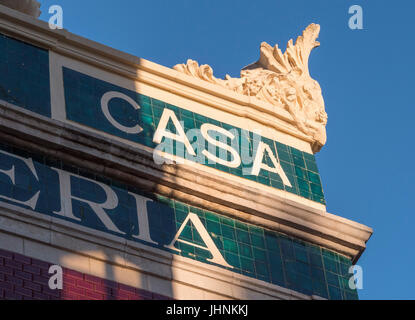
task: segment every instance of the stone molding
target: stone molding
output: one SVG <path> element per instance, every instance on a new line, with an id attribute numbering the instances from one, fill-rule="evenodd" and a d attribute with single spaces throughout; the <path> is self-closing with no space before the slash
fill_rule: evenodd
<path id="1" fill-rule="evenodd" d="M 27 15 L 29 15 L 35 18 L 39 17 L 41 13 L 40 8 L 41 4 L 37 1 L 35 0 L 0 0 L 0 5 L 6 6 L 12 9 L 23 13 Z"/>

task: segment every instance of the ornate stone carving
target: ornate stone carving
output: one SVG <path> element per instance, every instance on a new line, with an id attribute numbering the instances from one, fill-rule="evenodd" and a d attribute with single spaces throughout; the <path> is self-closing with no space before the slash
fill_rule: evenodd
<path id="1" fill-rule="evenodd" d="M 310 75 L 308 67 L 308 62 L 311 51 L 320 44 L 317 40 L 320 30 L 320 25 L 312 24 L 307 27 L 302 36 L 299 36 L 294 46 L 292 39 L 288 43 L 286 53 L 282 53 L 278 46 L 272 47 L 265 42 L 261 44 L 259 61 L 244 68 L 241 72 L 241 78 L 231 78 L 228 74 L 224 80 L 214 77 L 212 68 L 207 65 L 199 65 L 196 61 L 188 60 L 186 64 L 181 64 L 174 66 L 175 70 L 206 81 L 217 84 L 241 94 L 255 97 L 276 106 L 280 106 L 290 113 L 296 126 L 299 130 L 313 139 L 313 151 L 317 153 L 326 142 L 326 126 L 328 117 L 325 111 L 325 105 L 320 86 Z"/>
<path id="2" fill-rule="evenodd" d="M 0 5 L 3 5 L 26 14 L 34 17 L 37 18 L 39 17 L 41 13 L 40 8 L 40 4 L 38 1 L 34 0 L 0 0 Z"/>

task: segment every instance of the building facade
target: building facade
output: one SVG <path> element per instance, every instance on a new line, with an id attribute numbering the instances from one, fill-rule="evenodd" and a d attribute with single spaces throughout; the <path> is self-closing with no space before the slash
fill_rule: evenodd
<path id="1" fill-rule="evenodd" d="M 349 287 L 350 267 L 358 261 L 372 232 L 370 228 L 327 212 L 322 184 L 314 155 L 325 143 L 326 116 L 319 86 L 308 74 L 308 56 L 317 43 L 319 27 L 311 24 L 295 44 L 291 43 L 284 54 L 276 47 L 261 45 L 261 60 L 241 71 L 241 78 L 216 79 L 210 66 L 200 66 L 192 60 L 170 69 L 110 48 L 62 30 L 51 30 L 47 23 L 5 6 L 0 7 L 0 299 L 358 299 L 357 292 Z M 63 267 L 63 289 L 50 289 L 50 266 Z"/>

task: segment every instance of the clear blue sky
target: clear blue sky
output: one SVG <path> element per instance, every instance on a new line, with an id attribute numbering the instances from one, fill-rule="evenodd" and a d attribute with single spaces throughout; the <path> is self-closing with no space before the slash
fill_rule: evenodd
<path id="1" fill-rule="evenodd" d="M 415 68 L 414 57 L 415 44 L 414 29 L 415 3 L 407 0 L 394 1 L 368 0 L 274 0 L 270 1 L 192 0 L 160 0 L 144 1 L 122 0 L 41 0 L 43 7 L 42 19 L 48 20 L 47 9 L 51 4 L 60 4 L 64 10 L 64 27 L 74 33 L 169 67 L 191 58 L 212 65 L 217 78 L 228 74 L 237 77 L 241 68 L 258 59 L 260 42 L 265 41 L 273 45 L 277 43 L 284 49 L 289 38 L 296 38 L 310 22 L 321 24 L 320 41 L 323 45 L 312 53 L 310 64 L 311 75 L 321 84 L 329 118 L 327 144 L 317 157 L 323 181 L 329 212 L 371 226 L 375 231 L 359 263 L 364 269 L 364 289 L 359 292 L 361 299 L 404 299 L 415 298 L 415 256 L 413 252 L 415 216 L 414 126 L 415 112 L 413 94 Z M 364 30 L 351 31 L 348 27 L 348 8 L 354 4 L 362 5 L 364 12 Z"/>

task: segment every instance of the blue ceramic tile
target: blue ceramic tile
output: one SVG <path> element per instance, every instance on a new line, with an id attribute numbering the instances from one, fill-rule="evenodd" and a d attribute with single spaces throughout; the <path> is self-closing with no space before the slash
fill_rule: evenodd
<path id="1" fill-rule="evenodd" d="M 50 89 L 49 70 L 49 58 L 48 51 L 26 43 L 5 36 L 0 33 L 0 99 L 10 103 L 47 117 L 51 117 Z"/>

